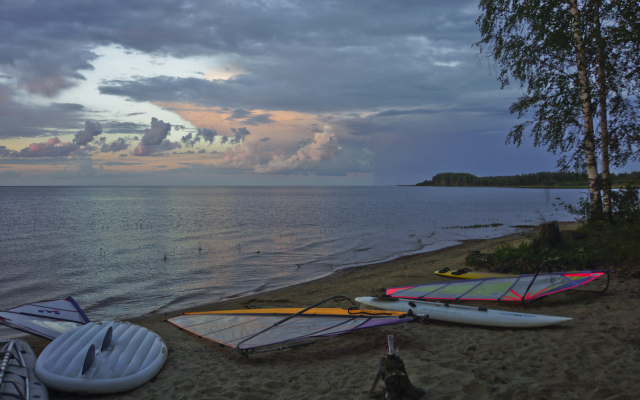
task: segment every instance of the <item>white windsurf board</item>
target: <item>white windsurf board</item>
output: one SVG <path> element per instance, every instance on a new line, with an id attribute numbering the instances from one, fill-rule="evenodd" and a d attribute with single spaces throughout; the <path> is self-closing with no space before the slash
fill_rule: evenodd
<path id="1" fill-rule="evenodd" d="M 366 297 L 357 297 L 356 301 L 365 305 L 391 311 L 407 312 L 411 310 L 414 314 L 427 316 L 431 319 L 450 322 L 486 326 L 512 328 L 528 328 L 548 326 L 568 321 L 572 318 L 533 314 L 489 309 L 477 307 L 464 306 L 414 300 L 408 300 L 392 298 Z"/>

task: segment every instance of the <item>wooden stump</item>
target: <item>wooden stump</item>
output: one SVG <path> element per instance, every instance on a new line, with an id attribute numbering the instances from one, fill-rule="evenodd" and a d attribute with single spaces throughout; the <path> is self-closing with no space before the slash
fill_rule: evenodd
<path id="1" fill-rule="evenodd" d="M 424 390 L 413 385 L 410 381 L 406 372 L 403 361 L 398 356 L 386 356 L 381 359 L 379 372 L 376 381 L 380 377 L 384 380 L 386 388 L 386 399 L 391 400 L 417 400 L 422 398 L 425 394 Z M 371 391 L 373 391 L 375 384 Z"/>
<path id="2" fill-rule="evenodd" d="M 553 247 L 557 245 L 562 243 L 562 240 L 559 228 L 558 221 L 550 221 L 552 222 L 547 222 L 540 225 L 540 231 L 539 240 L 542 247 Z"/>

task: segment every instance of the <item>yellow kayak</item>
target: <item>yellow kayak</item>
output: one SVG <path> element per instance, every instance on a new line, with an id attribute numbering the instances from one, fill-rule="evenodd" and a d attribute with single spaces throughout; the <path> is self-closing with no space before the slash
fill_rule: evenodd
<path id="1" fill-rule="evenodd" d="M 490 273 L 474 272 L 467 268 L 462 269 L 454 271 L 451 271 L 448 267 L 443 269 L 435 272 L 435 274 L 442 276 L 455 278 L 470 279 L 496 278 L 502 278 L 515 277 L 520 276 L 517 274 L 510 274 Z"/>

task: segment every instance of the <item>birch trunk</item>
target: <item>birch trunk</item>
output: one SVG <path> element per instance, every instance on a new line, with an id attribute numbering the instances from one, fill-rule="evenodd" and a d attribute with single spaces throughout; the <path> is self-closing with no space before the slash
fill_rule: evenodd
<path id="1" fill-rule="evenodd" d="M 600 132 L 601 140 L 601 158 L 603 185 L 603 210 L 604 216 L 607 220 L 611 221 L 611 182 L 609 166 L 609 137 L 607 119 L 607 93 L 605 63 L 606 65 L 605 44 L 601 34 L 600 7 L 602 2 L 596 1 L 596 19 L 597 51 L 598 75 L 599 97 Z"/>
<path id="2" fill-rule="evenodd" d="M 597 182 L 598 176 L 597 162 L 595 154 L 595 147 L 593 127 L 593 120 L 589 82 L 585 52 L 582 34 L 579 23 L 580 11 L 577 4 L 577 0 L 568 0 L 573 20 L 573 28 L 577 61 L 579 83 L 581 90 L 583 117 L 583 127 L 584 131 L 583 148 L 585 154 L 585 158 L 589 183 L 590 202 L 599 212 L 601 208 L 601 202 L 600 193 Z"/>

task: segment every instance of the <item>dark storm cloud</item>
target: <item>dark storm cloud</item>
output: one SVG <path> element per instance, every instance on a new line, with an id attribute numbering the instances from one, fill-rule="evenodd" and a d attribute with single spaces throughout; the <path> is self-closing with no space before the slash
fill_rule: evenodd
<path id="1" fill-rule="evenodd" d="M 82 106 L 73 104 L 63 104 L 55 103 L 50 106 L 27 105 L 11 100 L 16 93 L 12 87 L 0 84 L 0 140 L 5 139 L 22 137 L 29 138 L 44 136 L 53 133 L 51 127 L 76 130 L 78 126 L 79 111 L 82 111 Z"/>
<path id="2" fill-rule="evenodd" d="M 22 105 L 13 101 L 20 90 L 49 97 L 78 82 L 96 59 L 93 49 L 105 45 L 150 55 L 181 57 L 195 56 L 218 57 L 240 74 L 227 79 L 182 78 L 174 76 L 134 77 L 103 82 L 99 92 L 142 102 L 185 103 L 197 110 L 203 107 L 217 107 L 238 125 L 249 126 L 272 122 L 269 112 L 285 110 L 319 114 L 318 123 L 307 127 L 313 133 L 322 133 L 326 126 L 333 129 L 343 149 L 329 162 L 319 164 L 327 168 L 339 161 L 341 169 L 327 169 L 327 174 L 345 171 L 388 172 L 389 182 L 415 183 L 423 171 L 444 172 L 454 167 L 480 173 L 500 173 L 488 167 L 503 154 L 512 154 L 511 147 L 505 149 L 504 138 L 515 119 L 506 111 L 519 94 L 517 89 L 500 91 L 494 76 L 477 62 L 472 44 L 480 39 L 475 20 L 479 14 L 476 0 L 449 2 L 407 1 L 308 1 L 304 0 L 237 2 L 118 0 L 106 2 L 55 1 L 0 1 L 0 74 L 11 79 L 0 79 L 0 139 L 51 135 L 50 126 L 77 131 L 78 111 Z M 165 151 L 178 145 L 158 136 L 146 155 Z M 133 126 L 119 132 L 116 126 L 101 121 L 105 133 L 131 133 L 142 128 Z M 364 154 L 370 150 L 355 167 L 348 164 L 348 155 Z M 239 138 L 236 133 L 219 138 L 222 144 L 235 143 Z M 504 156 L 521 166 L 525 157 Z M 483 165 L 484 172 L 469 170 L 473 165 Z M 255 115 L 249 110 L 264 110 L 267 114 Z M 197 139 L 194 131 L 188 141 Z"/>
<path id="3" fill-rule="evenodd" d="M 196 2 L 185 8 L 183 1 L 116 0 L 111 2 L 89 3 L 70 1 L 3 2 L 0 6 L 0 29 L 7 33 L 0 45 L 0 68 L 20 82 L 19 86 L 35 93 L 51 95 L 83 78 L 80 72 L 89 69 L 96 56 L 90 49 L 100 45 L 115 45 L 142 52 L 180 57 L 234 54 L 234 67 L 245 72 L 228 80 L 164 77 L 109 81 L 101 87 L 101 93 L 125 96 L 137 101 L 181 101 L 199 105 L 229 108 L 235 110 L 231 118 L 242 119 L 238 112 L 254 109 L 317 112 L 372 110 L 379 108 L 420 106 L 428 103 L 458 101 L 458 93 L 472 91 L 487 85 L 477 78 L 478 70 L 471 44 L 479 38 L 475 20 L 478 14 L 476 1 L 445 3 L 407 1 L 311 2 L 301 0 L 284 2 Z M 248 125 L 272 122 L 267 116 L 243 122 Z"/>

